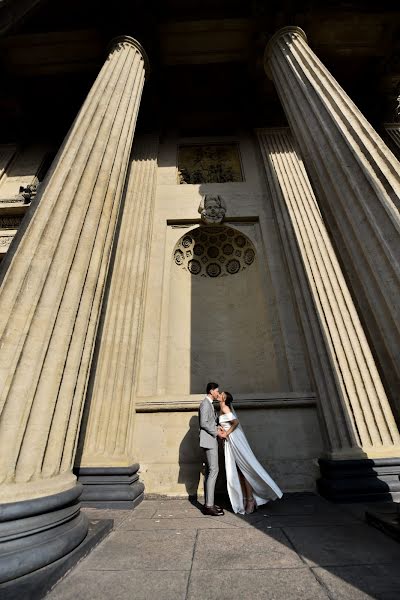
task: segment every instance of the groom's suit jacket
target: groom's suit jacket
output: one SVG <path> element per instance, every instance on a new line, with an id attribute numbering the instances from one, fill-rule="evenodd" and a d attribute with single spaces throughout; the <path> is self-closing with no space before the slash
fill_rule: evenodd
<path id="1" fill-rule="evenodd" d="M 208 449 L 218 448 L 217 435 L 216 414 L 215 413 L 214 408 L 207 395 L 200 404 L 199 411 L 200 439 L 200 447 Z"/>

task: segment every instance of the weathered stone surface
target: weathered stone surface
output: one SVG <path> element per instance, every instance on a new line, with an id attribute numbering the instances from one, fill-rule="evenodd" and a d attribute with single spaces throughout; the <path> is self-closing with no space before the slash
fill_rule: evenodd
<path id="1" fill-rule="evenodd" d="M 137 43 L 131 38 L 122 38 L 115 44 L 107 59 L 53 164 L 36 202 L 36 207 L 17 234 L 19 241 L 3 261 L 1 271 L 3 277 L 0 293 L 0 332 L 2 348 L 0 364 L 0 458 L 1 502 L 8 502 L 44 496 L 66 490 L 75 485 L 72 467 L 82 412 L 82 406 L 104 288 L 111 248 L 144 80 L 144 59 Z"/>
<path id="2" fill-rule="evenodd" d="M 286 599 L 292 598 L 298 600 L 328 600 L 329 596 L 316 580 L 309 570 L 300 568 L 290 569 L 246 570 L 237 569 L 229 571 L 217 569 L 213 570 L 205 570 L 192 572 L 187 596 L 189 600 L 232 600 L 232 598 L 243 599 L 269 600 Z"/>
<path id="3" fill-rule="evenodd" d="M 207 570 L 216 568 L 222 571 L 226 571 L 238 569 L 254 569 L 297 568 L 302 566 L 302 562 L 293 550 L 284 534 L 279 530 L 274 529 L 268 530 L 268 534 L 248 528 L 242 529 L 210 531 L 200 531 L 197 538 L 196 547 L 193 562 L 193 571 Z"/>
<path id="4" fill-rule="evenodd" d="M 137 511 L 145 513 L 140 517 L 136 511 L 123 522 L 117 538 L 111 536 L 89 557 L 76 567 L 69 576 L 54 589 L 49 598 L 55 600 L 113 597 L 119 600 L 129 600 L 133 597 L 148 599 L 151 592 L 162 598 L 181 598 L 183 582 L 187 583 L 187 598 L 239 600 L 254 598 L 277 600 L 292 598 L 303 600 L 347 600 L 352 597 L 362 600 L 375 597 L 379 600 L 397 600 L 398 580 L 398 564 L 391 541 L 387 546 L 385 538 L 354 517 L 355 528 L 348 523 L 338 528 L 348 531 L 346 538 L 332 534 L 339 526 L 329 527 L 330 536 L 323 535 L 328 525 L 322 518 L 329 519 L 343 513 L 343 518 L 349 518 L 348 506 L 343 509 L 315 495 L 307 494 L 291 494 L 271 505 L 279 517 L 291 519 L 292 526 L 284 529 L 273 528 L 260 531 L 261 522 L 268 523 L 270 518 L 263 517 L 265 506 L 251 515 L 239 516 L 227 511 L 223 517 L 206 517 L 199 512 L 199 518 L 189 518 L 194 527 L 207 520 L 214 520 L 228 525 L 228 529 L 186 531 L 179 527 L 185 520 L 169 517 L 176 509 L 187 507 L 190 502 L 179 500 L 145 500 Z M 157 519 L 168 527 L 174 520 L 177 529 L 156 532 L 151 530 L 126 531 L 131 522 L 149 521 L 146 513 L 152 511 L 161 516 Z M 315 539 L 315 561 L 318 567 L 302 558 L 303 553 L 285 532 L 299 531 L 298 539 Z M 100 511 L 104 515 L 120 517 L 122 511 Z M 367 555 L 364 545 L 377 547 L 376 553 Z M 135 563 L 141 547 L 144 553 L 139 568 Z M 323 560 L 334 561 L 324 567 L 319 560 L 319 554 Z M 367 558 L 373 562 L 359 566 Z M 377 535 L 371 543 L 370 532 Z M 304 519 L 311 519 L 305 527 Z M 348 551 L 342 550 L 346 542 Z M 281 505 L 282 515 L 277 511 Z"/>
<path id="5" fill-rule="evenodd" d="M 290 125 L 298 142 L 316 190 L 319 203 L 355 296 L 387 384 L 392 401 L 400 416 L 400 362 L 398 358 L 400 343 L 400 247 L 399 239 L 400 223 L 400 165 L 383 141 L 308 45 L 305 33 L 297 27 L 285 27 L 277 32 L 268 44 L 265 55 L 265 67 L 275 84 Z"/>
<path id="6" fill-rule="evenodd" d="M 134 463 L 133 448 L 133 435 L 135 419 L 135 408 L 134 393 L 137 377 L 137 369 L 142 328 L 151 235 L 156 181 L 158 140 L 157 136 L 147 135 L 136 140 L 130 162 L 119 227 L 115 242 L 116 248 L 111 270 L 97 343 L 97 352 L 88 392 L 87 407 L 80 443 L 82 448 L 78 467 L 126 467 Z"/>
<path id="7" fill-rule="evenodd" d="M 1 267 L 0 310 L 0 490 L 0 533 L 3 571 L 0 579 L 18 588 L 21 579 L 76 551 L 77 559 L 88 532 L 88 521 L 80 511 L 78 498 L 82 490 L 72 472 L 85 393 L 114 235 L 144 80 L 144 57 L 138 42 L 125 36 L 114 43 L 108 57 L 60 149 L 38 195 Z M 26 170 L 31 179 L 34 167 L 28 154 Z"/>
<path id="8" fill-rule="evenodd" d="M 331 458 L 353 458 L 395 456 L 400 455 L 400 436 L 383 386 L 355 306 L 351 296 L 296 144 L 287 130 L 258 130 L 258 137 L 263 155 L 265 167 L 282 235 L 287 242 L 285 246 L 294 281 L 298 281 L 297 290 L 304 330 L 309 346 L 309 355 L 315 357 L 312 361 L 319 399 L 329 443 L 328 451 Z"/>
<path id="9" fill-rule="evenodd" d="M 167 572 L 148 569 L 140 570 L 134 569 L 125 572 L 117 571 L 74 571 L 73 581 L 67 580 L 61 583 L 47 596 L 48 600 L 82 600 L 92 598 L 94 593 L 97 600 L 133 600 L 153 600 L 157 598 L 164 600 L 185 600 L 189 573 L 185 571 L 172 570 Z"/>
<path id="10" fill-rule="evenodd" d="M 332 600 L 347 600 L 350 598 L 353 600 L 398 600 L 400 585 L 400 576 L 397 563 L 391 564 L 384 564 L 344 566 L 331 566 L 325 569 L 316 567 L 313 571 L 318 581 L 322 583 L 326 590 Z"/>
<path id="11" fill-rule="evenodd" d="M 147 569 L 152 570 L 156 566 L 158 570 L 189 570 L 191 563 L 196 534 L 195 530 L 180 531 L 178 535 L 176 530 L 150 531 L 125 531 L 118 530 L 111 534 L 107 545 L 103 544 L 90 555 L 84 566 L 86 570 L 116 570 Z"/>
<path id="12" fill-rule="evenodd" d="M 381 533 L 373 529 L 360 524 L 339 526 L 340 525 L 311 528 L 299 527 L 284 527 L 285 532 L 297 551 L 303 558 L 307 564 L 314 566 L 328 566 L 359 564 L 370 564 L 384 562 L 398 562 L 400 558 L 400 545 L 394 541 L 386 537 Z"/>

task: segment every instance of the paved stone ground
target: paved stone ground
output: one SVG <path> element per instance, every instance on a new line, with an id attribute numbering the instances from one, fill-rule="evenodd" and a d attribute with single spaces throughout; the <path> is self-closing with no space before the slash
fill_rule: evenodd
<path id="1" fill-rule="evenodd" d="M 363 600 L 367 599 L 400 600 L 400 544 L 363 522 L 365 507 L 358 505 L 336 506 L 315 495 L 307 494 L 288 494 L 280 501 L 260 507 L 255 514 L 242 517 L 227 511 L 223 517 L 208 517 L 187 500 L 146 500 L 134 511 L 85 509 L 90 519 L 114 518 L 114 530 L 97 548 L 68 574 L 47 596 L 47 600 L 186 600 L 256 600 Z"/>

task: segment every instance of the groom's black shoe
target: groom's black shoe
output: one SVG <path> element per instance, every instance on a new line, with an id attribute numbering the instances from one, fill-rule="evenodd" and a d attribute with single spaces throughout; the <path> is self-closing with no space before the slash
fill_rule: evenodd
<path id="1" fill-rule="evenodd" d="M 211 507 L 205 506 L 204 506 L 203 510 L 203 514 L 211 516 L 220 516 L 224 515 L 224 513 L 222 509 L 219 509 L 219 511 L 215 505 Z"/>

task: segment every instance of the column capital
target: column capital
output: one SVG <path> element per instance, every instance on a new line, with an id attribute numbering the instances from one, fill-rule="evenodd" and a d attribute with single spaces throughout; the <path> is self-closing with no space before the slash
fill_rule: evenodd
<path id="1" fill-rule="evenodd" d="M 150 62 L 146 53 L 142 45 L 134 38 L 130 36 L 126 35 L 122 35 L 116 37 L 111 40 L 108 46 L 107 51 L 109 54 L 115 51 L 117 51 L 126 44 L 128 44 L 134 47 L 138 50 L 142 57 L 144 62 L 145 72 L 146 76 L 148 77 L 151 71 L 150 66 Z"/>
<path id="2" fill-rule="evenodd" d="M 278 39 L 286 35 L 290 35 L 292 38 L 301 37 L 307 44 L 307 38 L 306 34 L 303 29 L 297 26 L 287 26 L 282 28 L 275 32 L 267 44 L 264 55 L 264 64 L 268 61 L 273 47 Z"/>

